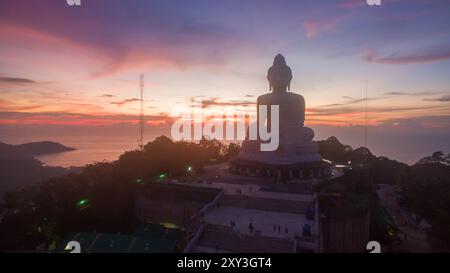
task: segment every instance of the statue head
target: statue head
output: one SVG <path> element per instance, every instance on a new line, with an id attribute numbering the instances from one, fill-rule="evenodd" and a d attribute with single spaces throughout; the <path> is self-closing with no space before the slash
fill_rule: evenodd
<path id="1" fill-rule="evenodd" d="M 290 67 L 286 63 L 284 56 L 279 53 L 274 59 L 273 66 L 269 68 L 267 77 L 269 84 L 270 90 L 272 90 L 276 93 L 281 92 L 285 92 L 290 89 L 290 83 L 292 79 L 292 73 Z"/>

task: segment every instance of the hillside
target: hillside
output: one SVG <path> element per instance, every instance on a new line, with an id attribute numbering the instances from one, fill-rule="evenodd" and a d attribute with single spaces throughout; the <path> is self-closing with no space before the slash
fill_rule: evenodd
<path id="1" fill-rule="evenodd" d="M 319 151 L 323 158 L 333 161 L 335 163 L 349 165 L 354 169 L 369 169 L 373 178 L 373 183 L 385 183 L 389 184 L 398 183 L 406 174 L 409 165 L 388 158 L 383 156 L 378 157 L 372 154 L 369 149 L 362 147 L 354 149 L 351 146 L 340 143 L 336 137 L 333 136 L 325 140 L 318 141 Z"/>
<path id="2" fill-rule="evenodd" d="M 76 169 L 72 168 L 52 167 L 44 166 L 42 162 L 34 158 L 35 156 L 69 151 L 76 150 L 73 148 L 67 147 L 61 144 L 53 142 L 36 142 L 17 145 L 11 145 L 3 143 L 0 143 L 0 196 L 5 192 L 17 189 L 24 186 L 34 184 L 48 179 L 48 178 L 65 174 L 76 171 Z"/>
<path id="3" fill-rule="evenodd" d="M 416 165 L 431 164 L 439 164 L 447 166 L 450 166 L 450 154 L 444 155 L 445 154 L 441 151 L 437 151 L 430 156 L 425 157 L 420 160 L 416 163 Z"/>

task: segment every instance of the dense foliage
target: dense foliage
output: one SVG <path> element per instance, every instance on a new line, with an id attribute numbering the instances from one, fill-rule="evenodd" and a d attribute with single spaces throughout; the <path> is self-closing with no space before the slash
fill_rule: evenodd
<path id="1" fill-rule="evenodd" d="M 205 164 L 224 161 L 236 154 L 239 148 L 236 144 L 226 145 L 217 141 L 202 140 L 199 144 L 183 142 L 175 142 L 164 136 L 156 139 L 145 146 L 143 151 L 132 151 L 124 153 L 117 161 L 110 163 L 99 163 L 86 166 L 81 173 L 74 173 L 52 178 L 40 184 L 27 187 L 15 192 L 6 193 L 2 205 L 2 212 L 3 216 L 0 225 L 0 250 L 17 251 L 34 249 L 40 245 L 45 249 L 55 247 L 56 243 L 67 233 L 73 231 L 119 232 L 128 233 L 137 225 L 134 215 L 134 193 L 139 181 L 150 181 L 163 172 L 172 177 L 186 175 L 188 165 L 193 170 L 200 171 Z"/>
<path id="2" fill-rule="evenodd" d="M 385 157 L 378 157 L 374 155 L 366 148 L 362 147 L 355 149 L 348 145 L 341 144 L 336 137 L 331 137 L 326 140 L 318 141 L 319 149 L 320 154 L 325 158 L 334 162 L 342 164 L 349 165 L 354 169 L 367 169 L 371 171 L 371 176 L 374 184 L 383 183 L 391 184 L 398 183 L 401 179 L 405 177 L 408 165 Z"/>
<path id="3" fill-rule="evenodd" d="M 439 164 L 416 164 L 409 169 L 405 180 L 401 184 L 405 197 L 407 203 L 410 208 L 418 214 L 425 218 L 432 226 L 433 235 L 437 237 L 439 242 L 447 244 L 439 247 L 448 248 L 450 245 L 450 166 Z"/>

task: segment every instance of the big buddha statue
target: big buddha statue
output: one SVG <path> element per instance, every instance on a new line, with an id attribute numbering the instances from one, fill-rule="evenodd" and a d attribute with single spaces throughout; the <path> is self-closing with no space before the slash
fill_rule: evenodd
<path id="1" fill-rule="evenodd" d="M 257 98 L 257 104 L 258 110 L 260 105 L 267 105 L 269 109 L 271 105 L 279 105 L 279 145 L 277 150 L 273 151 L 261 151 L 260 144 L 264 141 L 258 140 L 252 140 L 247 137 L 242 144 L 242 149 L 238 157 L 232 160 L 230 164 L 230 170 L 234 173 L 252 176 L 261 176 L 272 177 L 279 181 L 302 179 L 308 179 L 328 176 L 330 173 L 330 164 L 322 159 L 318 151 L 318 145 L 313 141 L 314 133 L 312 129 L 304 127 L 305 115 L 305 101 L 303 96 L 290 91 L 290 86 L 292 78 L 292 71 L 281 54 L 278 54 L 274 59 L 272 67 L 269 68 L 267 76 L 271 93 L 264 94 Z M 266 125 L 270 131 L 270 109 L 268 112 L 268 116 Z M 256 124 L 260 124 L 258 115 Z"/>

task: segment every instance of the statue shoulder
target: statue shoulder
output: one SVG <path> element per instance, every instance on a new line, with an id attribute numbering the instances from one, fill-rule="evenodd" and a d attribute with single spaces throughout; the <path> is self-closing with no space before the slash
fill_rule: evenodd
<path id="1" fill-rule="evenodd" d="M 304 101 L 304 97 L 301 95 L 297 93 L 291 92 L 287 92 L 287 94 L 290 100 L 291 99 L 300 101 Z"/>
<path id="2" fill-rule="evenodd" d="M 257 101 L 258 104 L 263 103 L 270 101 L 273 97 L 273 94 L 271 93 L 268 93 L 258 96 Z"/>

